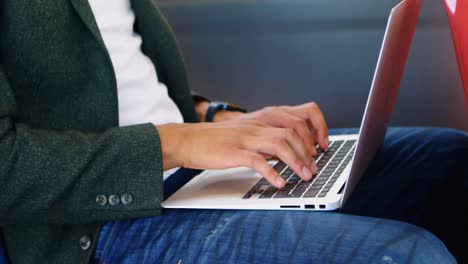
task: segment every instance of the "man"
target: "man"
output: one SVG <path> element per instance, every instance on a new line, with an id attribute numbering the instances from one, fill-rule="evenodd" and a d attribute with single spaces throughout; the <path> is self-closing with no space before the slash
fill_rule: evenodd
<path id="1" fill-rule="evenodd" d="M 163 179 L 180 177 L 178 167 L 201 169 L 248 166 L 256 170 L 275 186 L 282 187 L 284 182 L 265 161 L 265 157 L 277 156 L 289 164 L 302 179 L 307 180 L 317 171 L 313 160 L 315 143 L 327 149 L 327 126 L 317 105 L 312 103 L 291 107 L 271 107 L 250 113 L 218 112 L 211 123 L 204 122 L 208 102 L 190 95 L 181 58 L 169 29 L 151 0 L 47 0 L 43 1 L 5 0 L 0 3 L 0 175 L 2 190 L 0 198 L 0 219 L 7 258 L 14 263 L 85 263 L 91 260 L 99 263 L 210 262 L 357 262 L 454 262 L 444 245 L 432 235 L 416 227 L 398 222 L 333 213 L 181 210 L 166 210 L 162 215 Z M 468 155 L 468 135 L 453 130 L 400 129 L 390 131 L 384 145 L 343 212 L 403 220 L 423 226 L 441 237 L 453 255 L 462 260 L 464 239 L 460 234 L 466 211 L 466 168 L 462 159 Z M 376 204 L 376 191 L 381 199 Z"/>

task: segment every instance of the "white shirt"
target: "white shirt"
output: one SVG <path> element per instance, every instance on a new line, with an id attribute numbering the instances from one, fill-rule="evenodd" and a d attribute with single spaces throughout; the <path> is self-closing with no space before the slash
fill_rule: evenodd
<path id="1" fill-rule="evenodd" d="M 183 119 L 182 115 L 176 105 L 168 95 L 167 87 L 162 83 L 158 81 L 157 73 L 154 64 L 141 50 L 142 40 L 141 36 L 134 31 L 135 15 L 130 4 L 130 0 L 89 0 L 89 2 L 102 37 L 110 56 L 116 76 L 118 96 L 119 126 L 125 126 L 146 123 L 152 123 L 156 125 L 171 123 L 182 123 Z M 177 169 L 173 169 L 164 172 L 164 179 L 165 179 Z"/>

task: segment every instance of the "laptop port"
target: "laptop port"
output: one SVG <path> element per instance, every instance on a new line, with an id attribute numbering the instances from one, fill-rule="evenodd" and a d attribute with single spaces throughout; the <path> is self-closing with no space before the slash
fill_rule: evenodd
<path id="1" fill-rule="evenodd" d="M 309 204 L 311 205 L 306 204 L 305 207 L 305 209 L 315 209 L 315 205 Z"/>
<path id="2" fill-rule="evenodd" d="M 320 210 L 321 209 L 325 209 L 327 207 L 324 205 L 319 205 Z"/>
<path id="3" fill-rule="evenodd" d="M 300 208 L 300 206 L 298 205 L 280 205 L 280 208 Z"/>

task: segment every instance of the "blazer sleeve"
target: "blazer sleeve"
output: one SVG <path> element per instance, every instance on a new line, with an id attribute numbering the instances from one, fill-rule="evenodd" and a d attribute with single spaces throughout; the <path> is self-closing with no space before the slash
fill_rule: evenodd
<path id="1" fill-rule="evenodd" d="M 0 64 L 0 218 L 0 225 L 15 224 L 82 224 L 139 217 L 146 217 L 160 214 L 163 194 L 162 153 L 157 129 L 151 124 L 138 125 L 111 129 L 99 134 L 84 133 L 77 131 L 57 131 L 33 129 L 27 125 L 15 121 L 15 97 Z M 125 197 L 125 203 L 119 199 Z"/>

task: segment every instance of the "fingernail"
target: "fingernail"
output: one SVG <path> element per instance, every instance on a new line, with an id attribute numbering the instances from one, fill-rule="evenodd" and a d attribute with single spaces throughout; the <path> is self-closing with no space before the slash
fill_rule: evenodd
<path id="1" fill-rule="evenodd" d="M 304 176 L 308 179 L 311 179 L 312 177 L 312 173 L 305 165 L 303 168 L 303 172 Z"/>
<path id="2" fill-rule="evenodd" d="M 329 146 L 329 138 L 327 137 L 325 141 L 326 146 L 327 150 Z"/>
<path id="3" fill-rule="evenodd" d="M 311 170 L 313 174 L 316 174 L 318 170 L 318 168 L 315 162 L 315 160 L 313 160 L 311 166 Z"/>
<path id="4" fill-rule="evenodd" d="M 284 179 L 283 179 L 280 177 L 279 177 L 275 180 L 277 187 L 281 188 L 283 187 L 285 183 Z"/>

